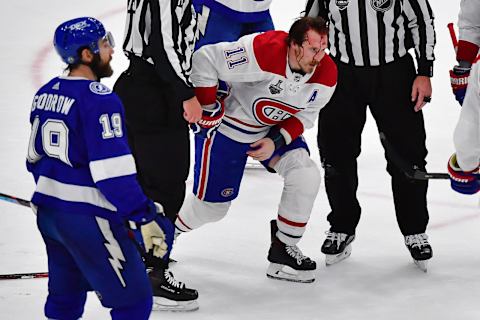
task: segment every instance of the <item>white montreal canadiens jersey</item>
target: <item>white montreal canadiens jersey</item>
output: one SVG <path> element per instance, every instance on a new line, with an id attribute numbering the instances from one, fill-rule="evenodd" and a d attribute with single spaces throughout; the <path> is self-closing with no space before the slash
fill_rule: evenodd
<path id="1" fill-rule="evenodd" d="M 103 216 L 111 219 L 124 218 L 134 213 L 144 213 L 150 201 L 143 193 L 136 179 L 136 167 L 127 142 L 123 107 L 118 96 L 103 84 L 82 78 L 66 77 L 56 77 L 41 88 L 35 95 L 32 103 L 30 119 L 32 126 L 27 158 L 27 169 L 33 174 L 36 184 L 36 189 L 31 203 L 70 213 L 78 213 Z"/>
<path id="2" fill-rule="evenodd" d="M 236 141 L 250 143 L 265 137 L 271 127 L 277 125 L 287 144 L 300 135 L 304 130 L 312 127 L 320 111 L 330 99 L 335 89 L 337 78 L 337 69 L 332 59 L 327 54 L 311 74 L 302 75 L 291 71 L 287 62 L 287 33 L 280 31 L 271 31 L 260 34 L 247 35 L 234 42 L 225 42 L 204 46 L 194 53 L 193 62 L 192 80 L 196 89 L 196 94 L 203 106 L 213 103 L 215 90 L 219 79 L 226 81 L 230 88 L 229 94 L 225 100 L 225 116 L 219 128 L 221 133 Z"/>
<path id="3" fill-rule="evenodd" d="M 464 171 L 472 171 L 480 165 L 480 72 L 479 57 L 477 57 L 476 61 L 473 65 L 471 71 L 468 81 L 468 86 L 461 111 L 459 120 L 454 131 L 454 143 L 457 155 L 457 159 L 460 166 Z"/>

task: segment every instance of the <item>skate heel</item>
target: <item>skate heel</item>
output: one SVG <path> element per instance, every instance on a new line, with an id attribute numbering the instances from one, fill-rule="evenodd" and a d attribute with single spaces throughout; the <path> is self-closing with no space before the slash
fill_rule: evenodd
<path id="1" fill-rule="evenodd" d="M 337 263 L 343 260 L 344 260 L 350 256 L 352 251 L 352 247 L 353 246 L 349 245 L 345 247 L 344 251 L 341 252 L 337 254 L 326 254 L 325 257 L 325 262 L 326 266 L 329 266 Z"/>

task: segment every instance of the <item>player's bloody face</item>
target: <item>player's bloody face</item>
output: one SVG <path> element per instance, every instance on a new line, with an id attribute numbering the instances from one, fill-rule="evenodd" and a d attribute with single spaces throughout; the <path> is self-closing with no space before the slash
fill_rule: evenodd
<path id="1" fill-rule="evenodd" d="M 311 73 L 319 63 L 324 56 L 328 41 L 327 35 L 322 35 L 312 30 L 306 32 L 306 37 L 301 46 L 294 44 L 293 43 L 292 48 L 295 52 L 296 62 L 300 68 L 302 72 L 307 73 Z"/>

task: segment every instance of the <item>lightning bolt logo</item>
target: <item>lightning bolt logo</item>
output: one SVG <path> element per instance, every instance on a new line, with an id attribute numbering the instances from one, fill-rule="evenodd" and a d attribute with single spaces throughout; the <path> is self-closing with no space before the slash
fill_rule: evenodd
<path id="1" fill-rule="evenodd" d="M 126 287 L 126 284 L 121 273 L 123 269 L 121 262 L 127 262 L 120 247 L 111 230 L 108 220 L 99 217 L 95 217 L 98 225 L 104 237 L 106 242 L 104 244 L 107 250 L 110 254 L 110 258 L 108 259 L 111 265 L 123 287 Z"/>
<path id="2" fill-rule="evenodd" d="M 205 35 L 210 10 L 208 7 L 204 6 L 202 8 L 202 12 L 201 14 L 197 14 L 197 27 L 196 40 L 198 40 L 200 36 L 200 34 L 203 35 Z"/>

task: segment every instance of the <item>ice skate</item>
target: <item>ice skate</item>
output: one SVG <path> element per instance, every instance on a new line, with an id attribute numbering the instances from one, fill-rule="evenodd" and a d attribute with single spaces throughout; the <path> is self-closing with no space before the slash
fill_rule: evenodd
<path id="1" fill-rule="evenodd" d="M 290 246 L 283 243 L 279 240 L 275 239 L 270 248 L 268 255 L 268 260 L 270 264 L 267 270 L 267 277 L 274 279 L 306 283 L 314 282 L 315 278 L 316 263 L 308 257 L 304 256 L 297 246 Z"/>
<path id="2" fill-rule="evenodd" d="M 409 235 L 405 236 L 405 244 L 410 252 L 415 264 L 419 267 L 422 271 L 427 272 L 428 260 L 432 257 L 433 253 L 432 254 L 432 249 L 428 241 L 428 236 L 424 233 L 419 234 Z"/>
<path id="3" fill-rule="evenodd" d="M 185 287 L 184 283 L 175 280 L 172 273 L 168 270 L 154 270 L 149 273 L 150 282 L 151 282 L 153 293 L 153 305 L 152 309 L 155 311 L 193 311 L 199 309 L 198 300 L 198 293 L 196 290 Z"/>
<path id="4" fill-rule="evenodd" d="M 343 233 L 338 233 L 330 231 L 326 232 L 327 236 L 321 248 L 322 253 L 326 254 L 325 262 L 327 266 L 337 263 L 349 257 L 351 253 L 351 243 L 355 239 L 355 235 L 350 235 Z"/>

